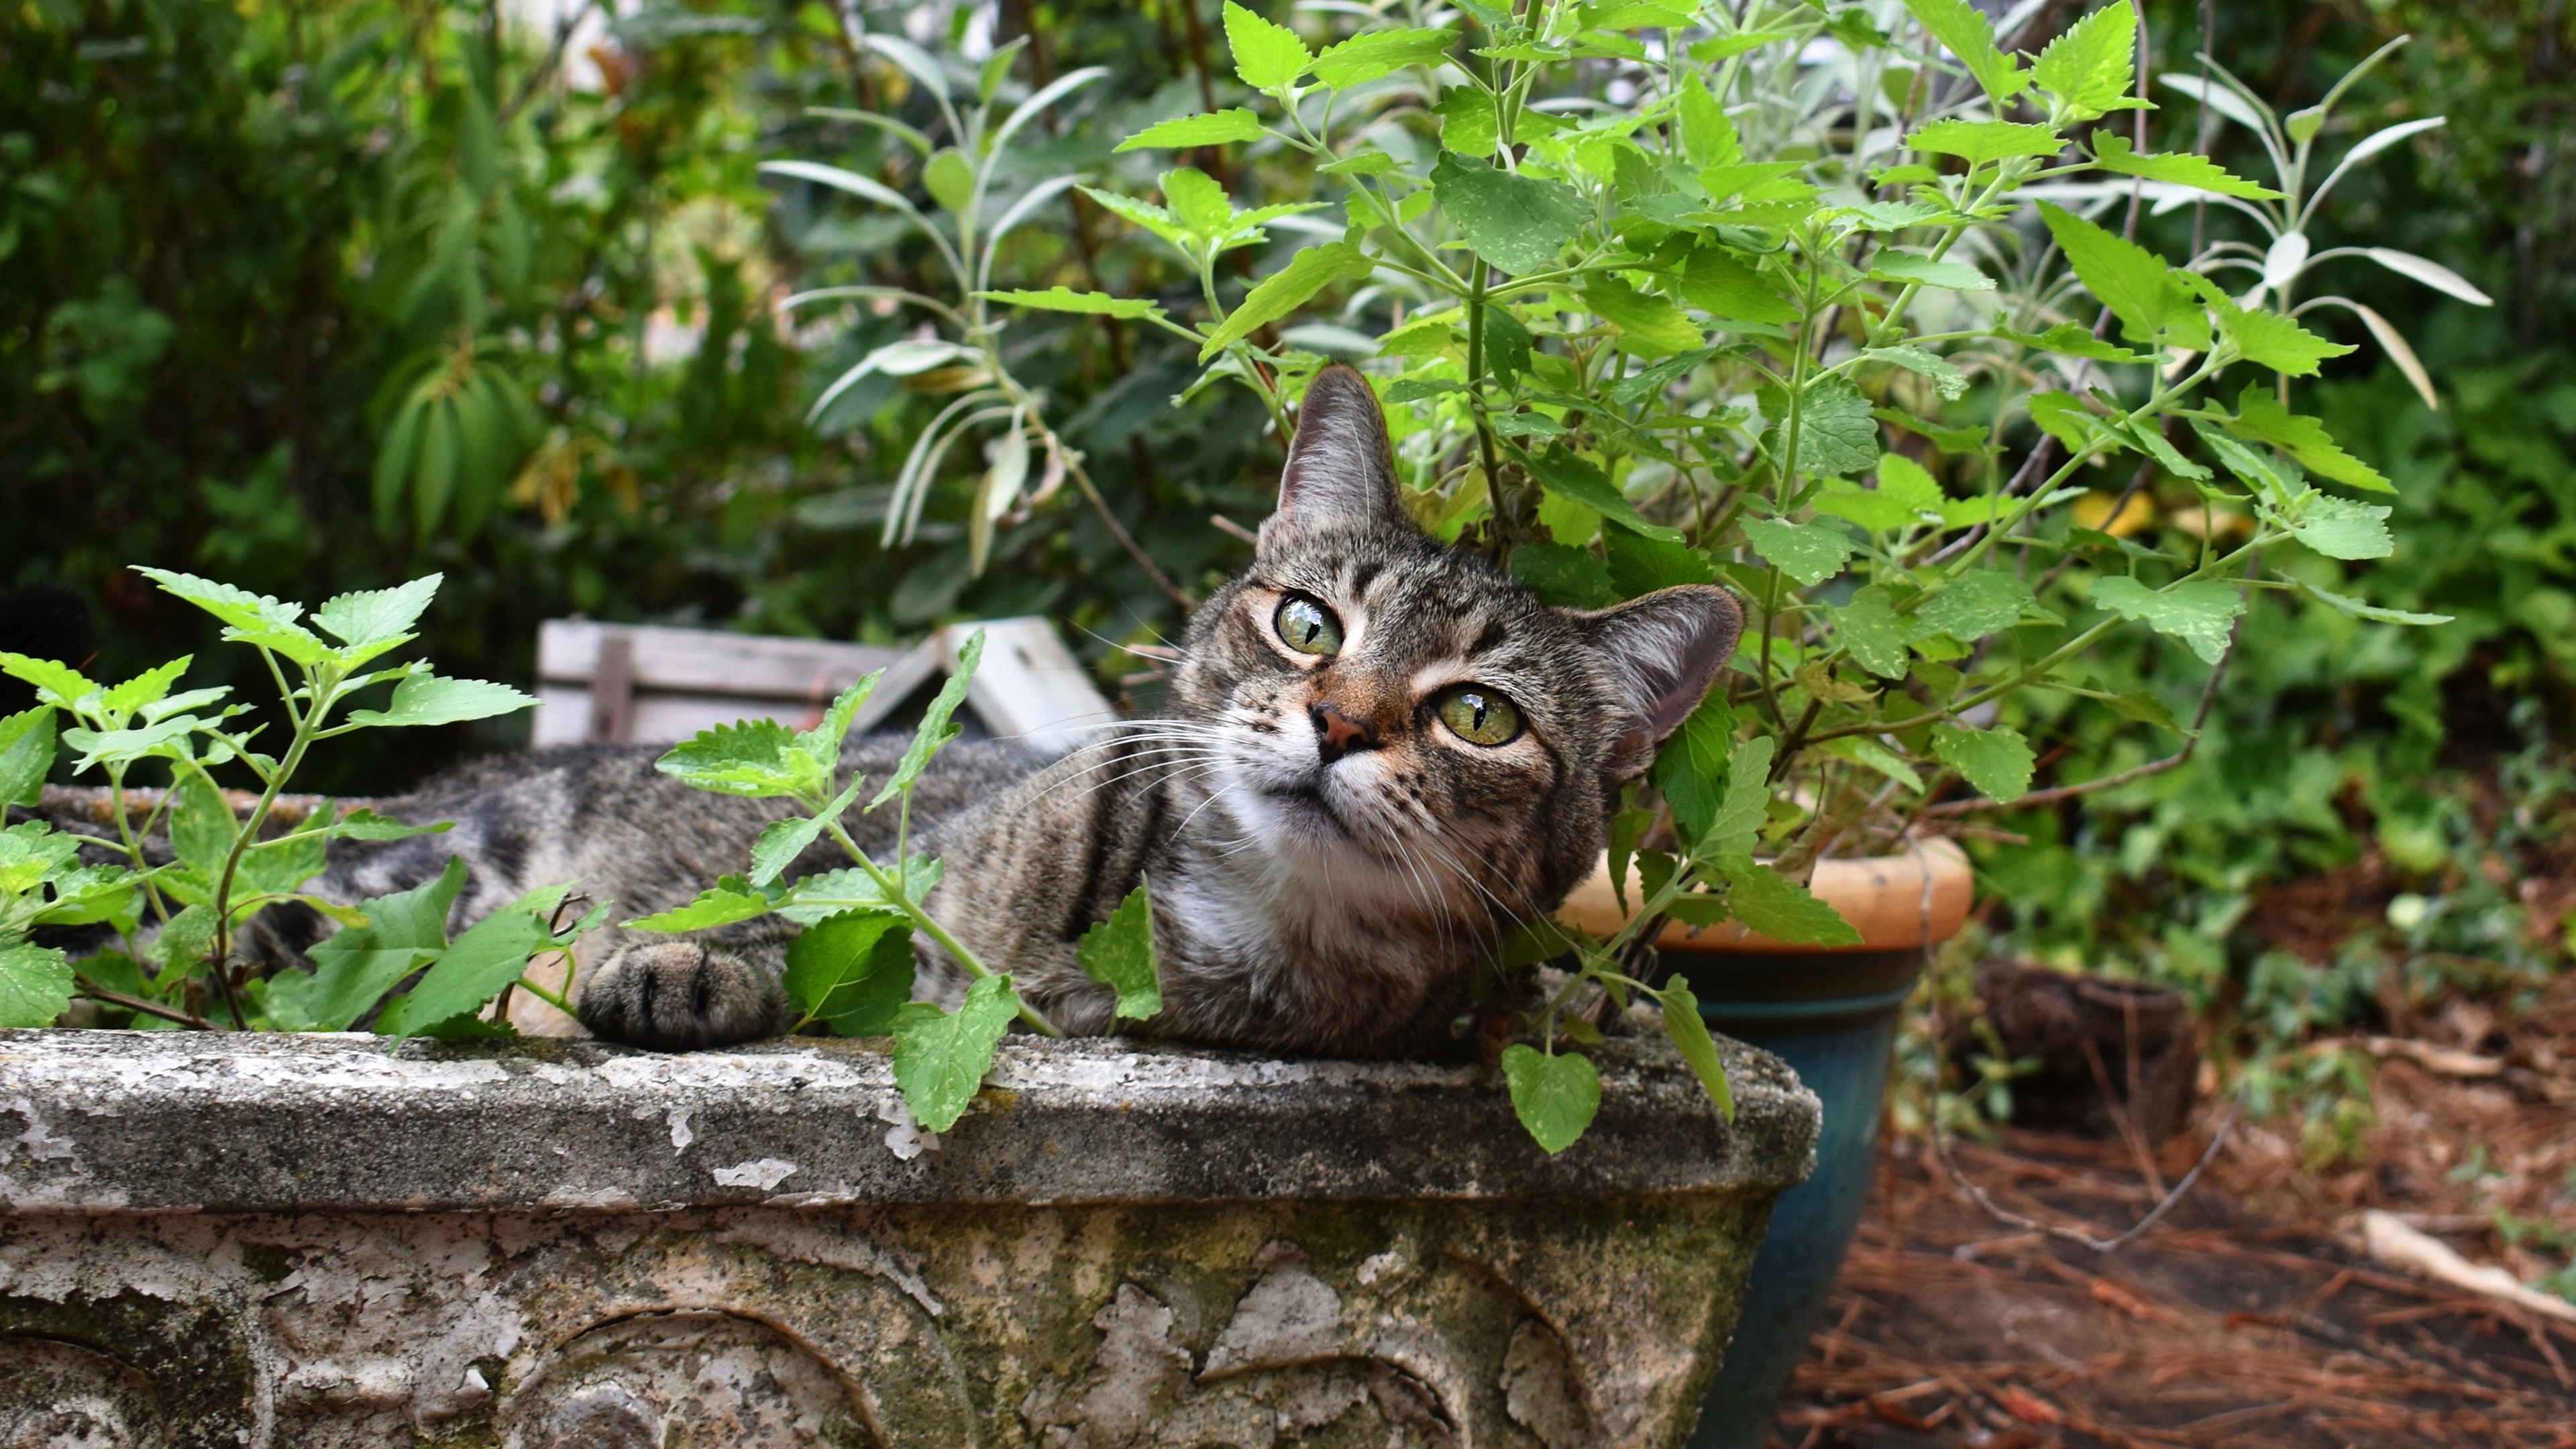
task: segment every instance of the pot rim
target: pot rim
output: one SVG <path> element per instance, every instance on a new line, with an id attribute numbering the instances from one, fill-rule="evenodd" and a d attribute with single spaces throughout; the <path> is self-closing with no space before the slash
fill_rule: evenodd
<path id="1" fill-rule="evenodd" d="M 1964 926 L 1974 895 L 1974 872 L 1964 851 L 1951 839 L 1936 836 L 1899 855 L 1818 861 L 1809 891 L 1829 904 L 1861 933 L 1861 942 L 1850 947 L 1784 943 L 1732 921 L 1703 929 L 1669 921 L 1655 941 L 1660 951 L 1690 954 L 1824 955 L 1912 948 L 1948 941 Z M 1594 872 L 1574 888 L 1556 914 L 1558 921 L 1598 935 L 1608 935 L 1623 926 L 1632 912 L 1622 908 L 1610 885 L 1606 853 Z"/>

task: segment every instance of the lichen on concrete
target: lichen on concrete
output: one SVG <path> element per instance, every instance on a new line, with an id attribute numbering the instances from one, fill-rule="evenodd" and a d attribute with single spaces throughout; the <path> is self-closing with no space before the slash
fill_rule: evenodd
<path id="1" fill-rule="evenodd" d="M 1473 1070 L 1400 1064 L 1278 1063 L 1106 1043 L 1011 1047 L 986 1099 L 934 1149 L 901 1156 L 888 1144 L 883 1057 L 840 1044 L 657 1058 L 598 1047 L 386 1050 L 370 1041 L 54 1032 L 0 1037 L 0 1155 L 0 1442 L 197 1445 L 1036 1445 L 1096 1449 L 1173 1445 L 1665 1446 L 1677 1443 L 1723 1344 L 1771 1198 L 1806 1170 L 1815 1105 L 1770 1058 L 1730 1048 L 1741 1113 L 1719 1124 L 1670 1054 L 1624 1042 L 1606 1052 L 1603 1126 L 1557 1160 L 1541 1156 Z"/>

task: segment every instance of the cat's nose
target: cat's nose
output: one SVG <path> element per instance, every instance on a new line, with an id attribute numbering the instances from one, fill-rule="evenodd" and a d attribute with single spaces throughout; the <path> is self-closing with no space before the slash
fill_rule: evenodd
<path id="1" fill-rule="evenodd" d="M 1378 748 L 1380 741 L 1375 727 L 1367 721 L 1352 718 L 1330 702 L 1322 702 L 1311 706 L 1310 715 L 1316 729 L 1320 762 L 1328 766 L 1349 752 Z"/>

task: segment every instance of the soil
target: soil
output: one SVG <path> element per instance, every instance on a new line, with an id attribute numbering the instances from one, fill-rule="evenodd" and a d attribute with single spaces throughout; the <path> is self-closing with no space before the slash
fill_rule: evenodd
<path id="1" fill-rule="evenodd" d="M 2405 1040 L 2357 1035 L 2320 1046 L 2373 1052 L 2375 1125 L 2359 1141 L 2361 1167 L 2302 1171 L 2296 1122 L 2236 1123 L 2202 1181 L 2147 1232 L 2110 1254 L 2004 1223 L 1967 1200 L 1921 1144 L 1898 1141 L 1883 1155 L 1871 1207 L 1774 1436 L 1787 1449 L 1829 1446 L 2126 1449 L 2373 1449 L 2377 1446 L 2576 1449 L 2576 1328 L 2366 1257 L 2354 1222 L 2362 1208 L 2386 1208 L 2480 1264 L 2502 1264 L 2525 1282 L 2566 1265 L 2566 1254 L 2500 1228 L 2500 1213 L 2576 1235 L 2576 977 L 2562 976 L 2533 1010 L 2505 1019 L 2489 1004 L 2456 999 L 2427 1016 Z M 2129 1143 L 2009 1130 L 1994 1144 L 1953 1143 L 1952 1160 L 2008 1211 L 2109 1239 L 2129 1227 L 2190 1167 L 2230 1112 L 2203 1104 L 2191 1125 L 2145 1161 Z"/>

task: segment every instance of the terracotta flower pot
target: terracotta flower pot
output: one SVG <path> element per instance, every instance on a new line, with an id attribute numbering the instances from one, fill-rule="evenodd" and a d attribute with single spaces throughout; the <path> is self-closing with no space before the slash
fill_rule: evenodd
<path id="1" fill-rule="evenodd" d="M 1866 1201 L 1893 1040 L 1901 1007 L 1915 989 L 1927 948 L 1955 936 L 1970 910 L 1974 881 L 1965 853 L 1949 840 L 1934 840 L 1905 855 L 1819 862 L 1809 888 L 1860 931 L 1858 946 L 1824 947 L 1779 942 L 1732 923 L 1700 930 L 1669 923 L 1656 940 L 1666 970 L 1688 980 L 1712 1029 L 1767 1049 L 1785 1059 L 1823 1104 L 1823 1120 L 1812 1177 L 1781 1195 L 1758 1253 L 1736 1331 L 1705 1401 L 1690 1449 L 1760 1449 L 1773 1426 L 1780 1391 L 1805 1352 Z M 1599 934 L 1614 930 L 1627 919 L 1610 890 L 1606 866 L 1568 899 L 1559 918 Z"/>

